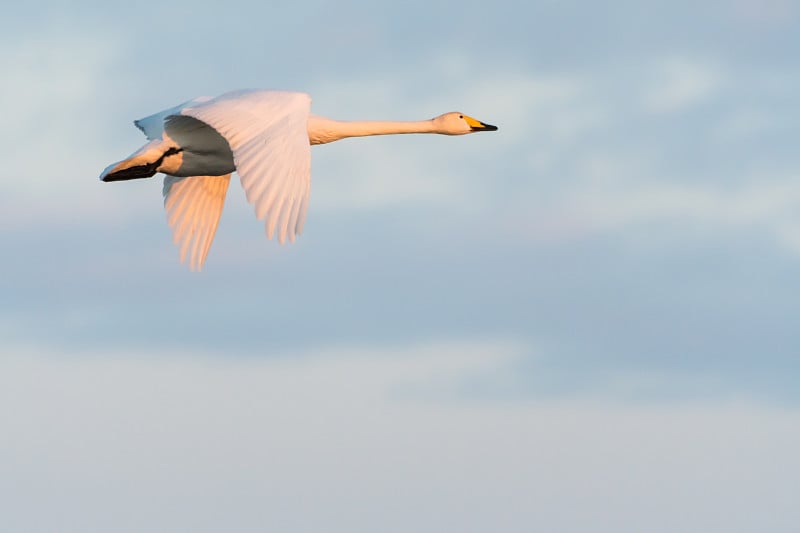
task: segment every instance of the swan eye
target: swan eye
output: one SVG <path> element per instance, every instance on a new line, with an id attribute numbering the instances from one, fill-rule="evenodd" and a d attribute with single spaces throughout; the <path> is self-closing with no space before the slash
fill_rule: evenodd
<path id="1" fill-rule="evenodd" d="M 459 118 L 462 119 L 464 118 L 463 115 L 459 115 Z"/>

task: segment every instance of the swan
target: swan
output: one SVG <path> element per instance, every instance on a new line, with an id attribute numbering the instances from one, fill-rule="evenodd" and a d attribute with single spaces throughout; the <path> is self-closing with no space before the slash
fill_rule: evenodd
<path id="1" fill-rule="evenodd" d="M 106 167 L 99 177 L 104 183 L 152 177 L 157 173 L 165 174 L 162 192 L 168 223 L 173 232 L 173 240 L 180 248 L 181 263 L 188 258 L 190 270 L 201 270 L 215 235 L 232 172 L 237 172 L 249 203 L 254 205 L 257 218 L 264 221 L 267 238 L 272 239 L 276 231 L 279 242 L 292 241 L 302 232 L 308 206 L 310 190 L 310 146 L 333 142 L 344 138 L 377 135 L 424 133 L 459 135 L 499 129 L 458 112 L 449 112 L 429 120 L 406 122 L 378 121 L 338 121 L 310 114 L 311 97 L 305 93 L 265 90 L 239 90 L 213 97 L 199 97 L 133 122 L 145 135 L 148 142 L 129 157 Z"/>

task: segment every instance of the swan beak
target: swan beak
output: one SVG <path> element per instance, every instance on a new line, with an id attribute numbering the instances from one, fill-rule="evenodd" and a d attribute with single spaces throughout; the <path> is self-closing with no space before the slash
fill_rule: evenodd
<path id="1" fill-rule="evenodd" d="M 472 132 L 481 131 L 497 131 L 498 129 L 496 126 L 490 125 L 477 120 L 471 117 L 465 115 L 464 119 L 470 127 Z"/>

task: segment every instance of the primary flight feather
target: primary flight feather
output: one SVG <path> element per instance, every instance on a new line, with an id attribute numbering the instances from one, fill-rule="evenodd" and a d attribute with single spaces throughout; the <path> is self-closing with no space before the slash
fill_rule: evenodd
<path id="1" fill-rule="evenodd" d="M 430 120 L 411 122 L 367 121 L 337 121 L 310 114 L 311 97 L 303 93 L 260 90 L 244 90 L 226 93 L 215 98 L 200 97 L 134 122 L 150 141 L 126 159 L 108 166 L 99 177 L 106 182 L 148 178 L 160 172 L 166 174 L 163 189 L 165 207 L 175 243 L 180 246 L 182 263 L 188 258 L 191 270 L 201 270 L 211 245 L 222 211 L 231 173 L 237 171 L 249 203 L 254 205 L 257 218 L 265 221 L 266 234 L 270 239 L 277 233 L 280 242 L 291 241 L 302 232 L 310 196 L 310 145 L 327 143 L 349 137 L 413 133 L 434 133 L 448 135 L 460 135 L 481 131 L 493 131 L 498 129 L 458 112 L 447 113 Z"/>

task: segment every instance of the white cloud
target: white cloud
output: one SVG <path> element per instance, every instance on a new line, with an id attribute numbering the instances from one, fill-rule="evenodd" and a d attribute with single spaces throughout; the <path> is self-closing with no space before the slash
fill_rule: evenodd
<path id="1" fill-rule="evenodd" d="M 734 4 L 733 14 L 743 27 L 751 29 L 760 29 L 768 31 L 792 24 L 797 17 L 798 11 L 796 3 L 791 0 L 736 0 Z"/>
<path id="2" fill-rule="evenodd" d="M 314 197 L 314 209 L 334 211 L 360 209 L 379 209 L 398 206 L 421 204 L 448 204 L 459 203 L 463 196 L 459 194 L 457 173 L 449 169 L 443 161 L 432 159 L 432 150 L 415 143 L 378 139 L 361 139 L 339 142 L 335 146 L 315 148 L 313 177 Z M 439 145 L 442 149 L 440 156 L 449 151 L 448 159 L 461 151 L 452 150 L 453 146 Z"/>
<path id="3" fill-rule="evenodd" d="M 722 74 L 717 67 L 696 61 L 683 58 L 670 58 L 657 65 L 654 78 L 649 89 L 644 95 L 643 103 L 646 110 L 656 113 L 668 113 L 682 110 L 698 103 L 712 96 L 721 86 L 723 79 Z"/>
<path id="4" fill-rule="evenodd" d="M 796 237 L 800 222 L 796 207 L 800 201 L 800 185 L 790 176 L 773 176 L 769 178 L 747 180 L 737 185 L 688 184 L 666 179 L 648 179 L 646 172 L 639 175 L 629 173 L 613 163 L 605 168 L 601 160 L 595 168 L 598 173 L 570 188 L 562 191 L 556 203 L 529 215 L 524 225 L 526 235 L 537 239 L 568 238 L 581 235 L 624 231 L 630 227 L 654 222 L 671 225 L 681 231 L 691 224 L 698 232 L 726 233 L 747 229 L 759 229 L 772 237 L 777 244 L 800 255 L 800 240 Z"/>
<path id="5" fill-rule="evenodd" d="M 771 129 L 782 125 L 781 117 L 773 115 L 763 110 L 754 108 L 739 108 L 733 110 L 714 127 L 712 131 L 713 139 L 718 142 L 755 141 L 762 135 Z"/>
<path id="6" fill-rule="evenodd" d="M 581 531 L 790 531 L 800 517 L 793 496 L 793 473 L 800 469 L 795 444 L 800 438 L 797 412 L 742 403 L 629 406 L 602 401 L 494 401 L 459 395 L 459 383 L 507 366 L 521 349 L 514 342 L 431 344 L 390 351 L 345 348 L 262 359 L 191 355 L 113 353 L 85 355 L 20 351 L 0 357 L 0 423 L 5 437 L 0 440 L 0 496 L 6 504 L 0 523 L 4 530 L 47 531 L 261 531 L 265 530 L 344 531 L 525 531 L 536 530 Z"/>
<path id="7" fill-rule="evenodd" d="M 5 44 L 0 63 L 6 81 L 0 88 L 0 96 L 4 125 L 0 133 L 0 142 L 9 149 L 4 153 L 4 178 L 0 183 L 0 218 L 6 225 L 42 222 L 52 224 L 52 220 L 73 218 L 76 212 L 105 214 L 112 210 L 95 179 L 106 163 L 107 148 L 114 145 L 105 127 L 115 112 L 108 106 L 109 94 L 115 85 L 109 78 L 109 67 L 119 53 L 119 46 L 114 36 L 100 33 L 92 35 L 66 35 L 56 29 L 48 28 L 38 33 L 30 33 L 11 44 Z"/>

